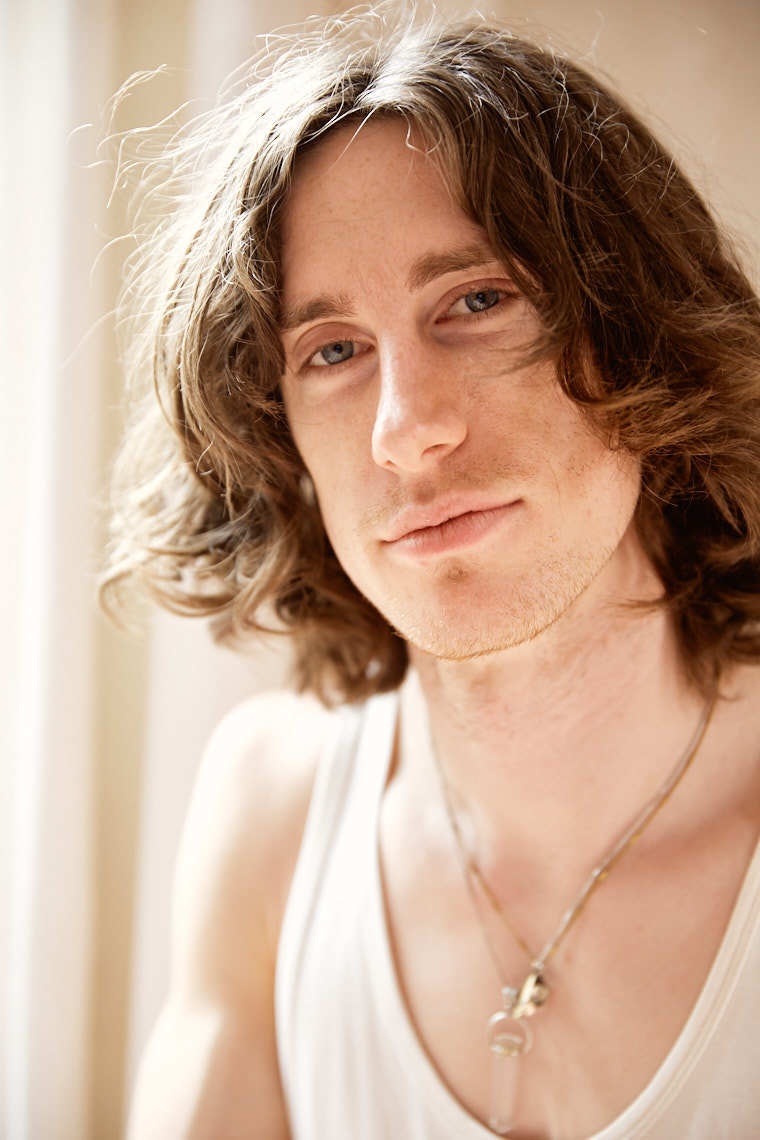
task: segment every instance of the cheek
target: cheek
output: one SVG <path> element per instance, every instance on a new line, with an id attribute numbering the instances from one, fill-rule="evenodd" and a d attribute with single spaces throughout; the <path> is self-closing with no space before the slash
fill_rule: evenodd
<path id="1" fill-rule="evenodd" d="M 358 465 L 348 452 L 348 448 L 334 438 L 327 439 L 323 434 L 299 433 L 294 431 L 294 438 L 303 462 L 312 484 L 325 529 L 336 553 L 340 553 L 340 549 L 357 529 L 357 508 L 356 497 L 359 480 Z"/>
<path id="2" fill-rule="evenodd" d="M 292 399 L 285 392 L 285 407 L 291 433 L 300 456 L 323 503 L 328 504 L 335 500 L 345 502 L 359 483 L 366 482 L 368 465 L 371 458 L 371 435 L 372 431 L 371 408 L 366 395 L 360 399 L 358 395 L 345 387 L 335 392 L 310 406 L 307 397 L 302 394 Z"/>
<path id="3" fill-rule="evenodd" d="M 640 495 L 641 479 L 640 462 L 629 453 L 604 451 L 594 464 L 590 462 L 586 470 L 582 470 L 580 476 L 582 483 L 579 494 L 586 500 L 589 525 L 607 518 L 610 526 L 614 531 L 622 533 L 631 521 Z"/>
<path id="4" fill-rule="evenodd" d="M 299 455 L 308 473 L 317 492 L 330 476 L 331 468 L 340 463 L 340 455 L 334 438 L 328 446 L 324 425 L 319 422 L 318 418 L 300 407 L 294 412 L 293 401 L 285 398 L 286 413 L 291 435 Z M 331 465 L 329 459 L 331 450 L 335 463 Z"/>
<path id="5" fill-rule="evenodd" d="M 590 525 L 598 524 L 605 518 L 616 528 L 629 522 L 639 498 L 641 482 L 641 464 L 637 457 L 623 450 L 613 450 L 588 424 L 584 418 L 572 404 L 566 411 L 562 427 L 555 421 L 554 437 L 558 445 L 552 458 L 552 448 L 548 449 L 547 456 L 551 470 L 551 477 L 564 510 L 572 511 L 573 505 L 581 507 L 582 518 Z"/>

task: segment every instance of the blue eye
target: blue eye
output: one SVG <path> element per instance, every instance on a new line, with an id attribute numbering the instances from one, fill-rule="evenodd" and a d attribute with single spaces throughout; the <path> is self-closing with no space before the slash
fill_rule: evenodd
<path id="1" fill-rule="evenodd" d="M 499 290 L 487 288 L 470 293 L 462 298 L 467 308 L 473 313 L 482 312 L 494 307 L 499 302 L 501 295 Z"/>
<path id="2" fill-rule="evenodd" d="M 339 364 L 349 359 L 354 355 L 355 349 L 354 341 L 348 340 L 341 340 L 328 343 L 319 349 L 311 358 L 309 363 L 318 367 Z"/>

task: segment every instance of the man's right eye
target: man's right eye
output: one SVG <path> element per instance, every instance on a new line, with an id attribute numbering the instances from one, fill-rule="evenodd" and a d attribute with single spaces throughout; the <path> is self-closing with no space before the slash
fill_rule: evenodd
<path id="1" fill-rule="evenodd" d="M 324 345 L 311 356 L 307 362 L 309 366 L 322 367 L 339 364 L 353 357 L 355 350 L 355 343 L 350 340 L 336 340 Z"/>

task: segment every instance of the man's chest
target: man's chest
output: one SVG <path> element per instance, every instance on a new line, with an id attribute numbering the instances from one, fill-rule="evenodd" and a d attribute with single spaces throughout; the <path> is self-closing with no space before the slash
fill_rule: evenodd
<path id="1" fill-rule="evenodd" d="M 504 924 L 467 892 L 461 870 L 434 841 L 426 844 L 424 831 L 411 855 L 404 809 L 390 800 L 381 816 L 381 846 L 386 912 L 399 985 L 418 1040 L 453 1096 L 485 1124 L 492 1104 L 494 1063 L 502 1081 L 514 1081 L 515 1135 L 520 1140 L 568 1139 L 589 1136 L 616 1118 L 649 1083 L 686 1024 L 718 951 L 754 845 L 756 831 L 750 820 L 716 822 L 709 835 L 685 849 L 662 851 L 660 860 L 634 853 L 595 894 L 546 967 L 550 998 L 529 1022 L 533 1048 L 511 1068 L 506 1060 L 495 1061 L 488 1044 L 488 1022 L 501 1006 L 500 984 L 519 985 L 530 969 L 529 959 Z M 521 914 L 509 914 L 510 921 L 519 933 Z"/>

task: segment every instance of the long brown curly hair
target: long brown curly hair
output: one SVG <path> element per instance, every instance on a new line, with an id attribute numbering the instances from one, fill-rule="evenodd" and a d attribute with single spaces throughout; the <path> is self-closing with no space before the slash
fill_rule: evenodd
<path id="1" fill-rule="evenodd" d="M 115 469 L 112 547 L 102 587 L 107 604 L 128 578 L 175 612 L 213 615 L 216 637 L 230 641 L 274 625 L 294 638 L 298 682 L 325 698 L 351 700 L 398 685 L 407 667 L 406 644 L 346 577 L 331 548 L 286 421 L 278 385 L 284 362 L 279 334 L 279 222 L 299 154 L 339 124 L 376 115 L 402 116 L 424 137 L 466 212 L 479 224 L 540 316 L 543 332 L 535 353 L 553 355 L 562 388 L 640 459 L 644 476 L 635 525 L 660 578 L 689 675 L 704 688 L 725 663 L 760 657 L 760 303 L 700 195 L 640 119 L 582 67 L 481 20 L 456 25 L 414 21 L 392 28 L 383 13 L 367 12 L 325 22 L 294 37 L 275 40 L 215 108 L 180 131 L 153 157 L 140 157 L 140 207 L 135 215 L 136 251 L 128 267 L 123 302 L 127 370 L 134 385 L 154 384 L 137 406 Z"/>

